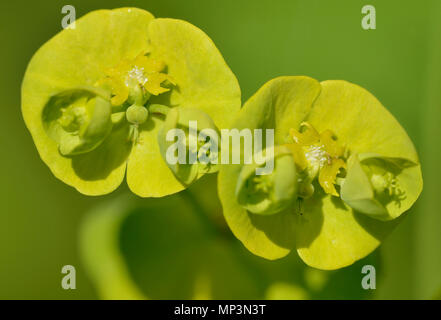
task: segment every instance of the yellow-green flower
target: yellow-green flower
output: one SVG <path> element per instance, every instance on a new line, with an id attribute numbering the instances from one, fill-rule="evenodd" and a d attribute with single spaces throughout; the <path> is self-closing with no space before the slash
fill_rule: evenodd
<path id="1" fill-rule="evenodd" d="M 197 110 L 194 121 L 201 113 L 212 119 L 217 129 L 227 128 L 240 107 L 240 89 L 236 79 L 210 38 L 198 28 L 182 20 L 154 18 L 149 12 L 134 8 L 94 11 L 77 20 L 75 29 L 64 29 L 40 48 L 29 63 L 22 85 L 22 111 L 26 125 L 31 133 L 35 144 L 42 159 L 57 178 L 87 195 L 99 195 L 108 193 L 116 189 L 127 174 L 127 182 L 133 192 L 144 197 L 158 197 L 177 192 L 188 186 L 169 167 L 161 155 L 158 136 L 169 110 L 176 108 Z"/>
<path id="2" fill-rule="evenodd" d="M 272 175 L 279 178 L 264 186 L 259 178 L 259 201 L 266 197 L 267 206 L 278 209 L 269 213 L 253 209 L 255 198 L 255 189 L 244 189 L 241 176 L 248 170 L 246 165 L 222 165 L 219 175 L 219 193 L 226 219 L 235 236 L 254 254 L 270 259 L 279 259 L 295 249 L 306 264 L 321 269 L 337 269 L 351 264 L 367 255 L 375 249 L 400 220 L 400 215 L 410 208 L 417 199 L 422 189 L 421 169 L 415 148 L 403 128 L 372 94 L 359 86 L 343 81 L 328 81 L 320 82 L 308 77 L 280 77 L 268 82 L 247 101 L 233 124 L 234 129 L 274 129 L 275 148 L 282 146 L 290 150 L 296 167 L 296 179 L 291 179 L 291 174 L 283 174 L 285 166 L 275 166 Z M 281 194 L 281 187 L 288 194 L 297 189 L 291 201 L 273 196 L 275 189 Z"/>

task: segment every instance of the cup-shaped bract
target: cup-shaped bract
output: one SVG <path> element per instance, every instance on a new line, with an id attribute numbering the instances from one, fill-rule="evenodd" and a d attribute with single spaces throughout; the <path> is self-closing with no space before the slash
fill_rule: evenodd
<path id="1" fill-rule="evenodd" d="M 212 119 L 203 111 L 198 109 L 177 107 L 172 109 L 168 112 L 163 126 L 158 133 L 158 142 L 161 154 L 164 160 L 179 181 L 186 185 L 190 184 L 202 176 L 207 173 L 212 173 L 218 171 L 219 155 L 219 141 L 220 137 L 218 129 Z"/>
<path id="2" fill-rule="evenodd" d="M 266 174 L 262 174 L 258 175 L 256 171 L 259 167 L 265 166 L 265 163 L 260 164 L 255 162 L 243 166 L 239 174 L 235 191 L 235 195 L 238 203 L 247 210 L 255 214 L 266 215 L 270 215 L 275 214 L 288 208 L 292 203 L 296 197 L 297 188 L 298 186 L 297 181 L 296 168 L 292 153 L 289 149 L 283 146 L 277 146 L 271 154 L 266 157 L 265 161 L 273 161 L 273 169 Z"/>
<path id="3" fill-rule="evenodd" d="M 127 174 L 127 182 L 133 192 L 143 197 L 159 197 L 177 192 L 187 187 L 173 173 L 162 158 L 156 137 L 164 122 L 164 114 L 150 111 L 149 106 L 155 104 L 165 105 L 170 108 L 181 107 L 201 110 L 209 116 L 219 129 L 228 127 L 240 106 L 240 89 L 236 79 L 210 38 L 198 28 L 183 20 L 155 18 L 147 11 L 135 8 L 121 8 L 112 10 L 99 10 L 91 12 L 77 20 L 74 28 L 64 29 L 41 47 L 35 54 L 28 65 L 22 85 L 22 113 L 40 156 L 56 177 L 86 195 L 99 195 L 108 193 L 116 189 Z M 79 88 L 92 88 L 91 91 L 105 91 L 110 95 L 105 98 L 100 95 L 93 99 L 86 95 L 90 104 L 82 105 L 84 98 L 76 99 L 75 103 L 66 106 L 63 95 Z M 108 100 L 112 106 L 109 123 Z M 59 113 L 66 109 L 64 118 Z"/>
<path id="4" fill-rule="evenodd" d="M 84 153 L 90 152 L 100 145 L 109 134 L 112 128 L 111 113 L 111 106 L 108 95 L 105 91 L 101 92 L 94 88 L 76 88 L 69 90 L 63 91 L 51 97 L 48 101 L 43 110 L 42 119 L 43 125 L 47 133 L 59 146 L 59 152 L 64 156 L 73 156 Z"/>
<path id="5" fill-rule="evenodd" d="M 407 207 L 415 201 L 414 197 L 417 193 L 413 189 L 415 185 L 413 180 L 414 176 L 405 171 L 416 164 L 405 159 L 393 158 L 386 158 L 376 154 L 352 154 L 348 160 L 348 168 L 346 177 L 341 187 L 341 199 L 348 205 L 355 210 L 380 220 L 387 221 L 397 218 L 403 211 L 402 206 Z"/>
<path id="6" fill-rule="evenodd" d="M 372 252 L 400 221 L 400 216 L 415 202 L 422 190 L 422 176 L 417 154 L 411 141 L 402 127 L 374 96 L 359 86 L 343 81 L 328 81 L 320 82 L 307 77 L 281 77 L 269 81 L 247 101 L 233 124 L 233 128 L 274 129 L 276 147 L 281 145 L 291 147 L 298 178 L 298 191 L 293 200 L 294 205 L 278 213 L 267 216 L 253 214 L 234 197 L 234 191 L 240 179 L 243 164 L 222 166 L 219 175 L 219 193 L 226 220 L 236 237 L 253 253 L 268 259 L 282 258 L 295 248 L 304 262 L 311 266 L 322 269 L 337 269 L 351 264 Z"/>

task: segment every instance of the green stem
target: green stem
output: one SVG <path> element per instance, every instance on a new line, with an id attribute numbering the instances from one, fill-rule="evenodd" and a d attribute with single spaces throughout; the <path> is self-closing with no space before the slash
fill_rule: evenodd
<path id="1" fill-rule="evenodd" d="M 168 113 L 170 109 L 170 107 L 164 105 L 158 104 L 150 104 L 148 107 L 149 112 L 152 113 L 158 113 L 166 116 Z"/>
<path id="2" fill-rule="evenodd" d="M 133 104 L 140 105 L 144 105 L 149 97 L 149 94 L 146 95 L 143 89 L 143 88 L 140 87 L 140 85 L 135 85 L 131 90 L 131 97 L 133 100 Z"/>
<path id="3" fill-rule="evenodd" d="M 267 278 L 267 273 L 249 259 L 247 255 L 244 255 L 242 251 L 236 246 L 237 242 L 234 238 L 229 230 L 225 230 L 217 223 L 212 219 L 211 219 L 206 211 L 199 202 L 194 194 L 187 189 L 180 193 L 193 207 L 195 209 L 193 210 L 206 229 L 213 235 L 213 237 L 225 242 L 231 246 L 231 253 L 235 260 L 239 262 L 245 266 L 249 274 L 253 274 L 253 278 L 263 280 Z M 260 288 L 263 292 L 264 287 Z"/>
<path id="4" fill-rule="evenodd" d="M 112 114 L 121 112 L 125 111 L 124 103 L 123 105 L 115 106 L 112 105 Z"/>
<path id="5" fill-rule="evenodd" d="M 224 236 L 225 234 L 224 230 L 218 227 L 218 226 L 208 215 L 205 211 L 205 209 L 201 206 L 199 202 L 196 198 L 190 191 L 186 189 L 181 194 L 192 206 L 199 219 L 207 230 L 210 230 L 213 234 L 217 235 L 221 235 Z"/>

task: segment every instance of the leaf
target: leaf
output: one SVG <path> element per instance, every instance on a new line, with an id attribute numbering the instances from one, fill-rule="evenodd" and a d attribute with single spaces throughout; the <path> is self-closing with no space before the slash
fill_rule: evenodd
<path id="1" fill-rule="evenodd" d="M 355 212 L 352 209 L 337 198 L 327 195 L 322 194 L 321 197 L 314 197 L 305 201 L 302 210 L 304 213 L 296 220 L 296 242 L 297 252 L 304 262 L 310 266 L 320 269 L 327 270 L 339 269 L 350 265 L 371 253 L 385 238 L 402 219 L 396 219 L 388 222 L 384 222 L 367 217 L 366 215 Z"/>
<path id="2" fill-rule="evenodd" d="M 218 128 L 228 128 L 241 106 L 241 100 L 240 88 L 236 78 L 226 63 L 211 39 L 200 29 L 185 21 L 174 19 L 164 19 L 160 18 L 153 21 L 149 26 L 149 36 L 151 43 L 150 53 L 152 57 L 165 62 L 168 74 L 174 79 L 177 87 L 170 95 L 163 98 L 169 100 L 169 106 L 181 106 L 187 108 L 193 108 L 202 110 L 212 118 Z"/>
<path id="3" fill-rule="evenodd" d="M 354 84 L 340 80 L 321 81 L 322 90 L 310 113 L 307 118 L 308 122 L 321 132 L 327 129 L 331 129 L 341 143 L 353 153 L 376 153 L 385 157 L 394 158 L 403 158 L 415 163 L 419 163 L 417 154 L 412 142 L 405 131 L 398 122 L 370 92 Z"/>

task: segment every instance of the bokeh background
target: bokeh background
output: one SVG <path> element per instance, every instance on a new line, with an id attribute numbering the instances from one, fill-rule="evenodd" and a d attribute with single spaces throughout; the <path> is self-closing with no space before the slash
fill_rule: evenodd
<path id="1" fill-rule="evenodd" d="M 67 4 L 76 6 L 77 18 L 94 9 L 134 6 L 146 9 L 158 17 L 168 17 L 184 19 L 203 29 L 213 40 L 238 78 L 244 102 L 266 81 L 279 75 L 308 75 L 320 80 L 343 79 L 356 83 L 368 89 L 392 112 L 409 134 L 420 154 L 425 185 L 422 195 L 403 222 L 378 250 L 363 261 L 340 271 L 322 274 L 306 268 L 293 256 L 272 264 L 252 256 L 229 234 L 223 235 L 241 258 L 253 265 L 264 265 L 266 281 L 250 280 L 249 284 L 260 286 L 258 297 L 282 297 L 276 293 L 288 291 L 292 296 L 316 298 L 428 299 L 441 292 L 441 213 L 439 208 L 441 172 L 441 0 L 246 0 L 159 0 L 29 1 L 0 1 L 0 98 L 2 104 L 0 122 L 1 169 L 0 198 L 0 298 L 45 299 L 91 299 L 102 297 L 81 251 L 80 228 L 96 205 L 114 202 L 129 191 L 125 185 L 110 195 L 99 197 L 86 197 L 56 179 L 40 159 L 24 124 L 20 110 L 20 87 L 26 66 L 34 52 L 47 40 L 61 30 L 62 7 Z M 153 242 L 142 238 L 143 232 L 138 231 L 139 239 L 121 239 L 121 246 L 133 281 L 151 298 L 184 297 L 175 291 L 186 284 L 159 282 L 149 287 L 151 279 L 170 279 L 166 269 L 147 269 L 145 261 L 165 248 L 148 246 Z M 370 292 L 361 289 L 361 266 L 367 262 L 377 266 L 377 289 Z M 361 28 L 361 8 L 367 4 L 375 5 L 377 12 L 377 29 L 366 31 Z M 68 264 L 75 265 L 77 272 L 77 290 L 61 289 L 61 267 Z M 222 227 L 222 219 L 212 195 L 199 197 L 208 205 L 207 210 Z M 169 216 L 170 221 L 156 222 L 165 226 L 186 222 Z M 205 189 L 215 192 L 212 182 L 207 179 Z M 171 254 L 170 265 L 180 262 Z M 223 295 L 229 295 L 227 278 Z M 280 290 L 270 286 L 272 278 Z M 274 289 L 268 293 L 268 286 Z"/>

